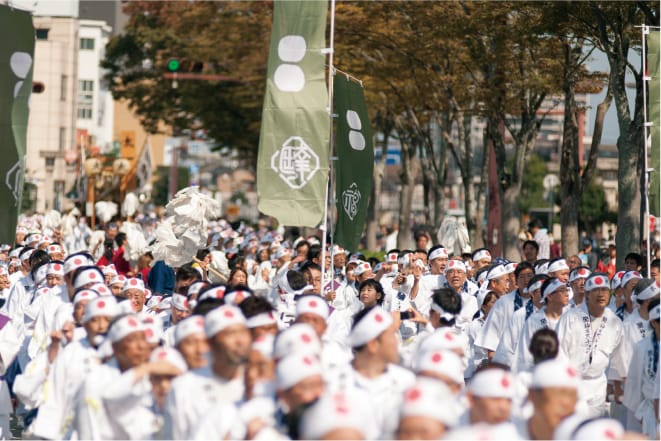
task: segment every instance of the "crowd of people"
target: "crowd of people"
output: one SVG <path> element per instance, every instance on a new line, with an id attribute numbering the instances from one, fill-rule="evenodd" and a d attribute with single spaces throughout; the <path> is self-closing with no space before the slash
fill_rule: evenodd
<path id="1" fill-rule="evenodd" d="M 391 249 L 374 259 L 331 245 L 324 251 L 319 237 L 291 236 L 286 230 L 217 221 L 210 223 L 207 245 L 176 269 L 146 251 L 137 259 L 126 251 L 130 245 L 121 222 L 108 224 L 101 232 L 91 232 L 83 222 L 67 234 L 35 217 L 19 222 L 15 243 L 0 246 L 0 435 L 38 439 L 659 439 L 659 260 L 652 261 L 650 274 L 644 274 L 642 257 L 632 251 L 621 268 L 600 272 L 572 256 L 544 259 L 534 238 L 523 244 L 524 259 L 512 263 L 483 248 L 457 255 L 427 237 L 413 250 Z M 145 241 L 153 241 L 152 231 L 144 229 Z"/>

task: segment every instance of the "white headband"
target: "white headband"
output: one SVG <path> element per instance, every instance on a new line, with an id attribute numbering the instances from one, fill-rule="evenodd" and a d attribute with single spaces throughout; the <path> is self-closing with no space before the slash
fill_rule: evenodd
<path id="1" fill-rule="evenodd" d="M 433 260 L 437 258 L 448 258 L 448 253 L 446 249 L 442 247 L 436 249 L 430 253 L 428 259 L 429 261 Z"/>
<path id="2" fill-rule="evenodd" d="M 566 284 L 558 279 L 554 279 L 547 285 L 542 294 L 542 300 L 546 299 L 548 296 L 554 292 L 562 287 L 566 287 Z M 587 284 L 586 286 L 586 291 L 587 289 Z"/>
<path id="3" fill-rule="evenodd" d="M 361 346 L 376 338 L 391 326 L 393 322 L 391 315 L 379 306 L 375 306 L 354 326 L 349 335 L 349 342 L 352 348 Z"/>
<path id="4" fill-rule="evenodd" d="M 587 293 L 595 289 L 604 288 L 609 289 L 608 278 L 604 275 L 596 274 L 592 274 L 586 281 L 584 288 Z"/>
<path id="5" fill-rule="evenodd" d="M 584 279 L 588 278 L 591 274 L 591 271 L 586 268 L 581 267 L 573 270 L 571 273 L 569 280 L 570 283 L 575 281 L 579 279 Z"/>
<path id="6" fill-rule="evenodd" d="M 542 286 L 544 282 L 544 280 L 538 280 L 527 288 L 528 293 L 530 293 L 534 291 L 539 290 Z"/>
<path id="7" fill-rule="evenodd" d="M 548 273 L 564 270 L 569 270 L 569 268 L 567 264 L 565 259 L 559 259 L 549 264 L 548 269 Z"/>
<path id="8" fill-rule="evenodd" d="M 175 342 L 175 346 L 179 344 L 182 340 L 191 335 L 197 333 L 205 335 L 205 322 L 203 316 L 194 315 L 196 316 L 191 316 L 181 321 L 176 325 L 174 334 Z"/>
<path id="9" fill-rule="evenodd" d="M 296 305 L 296 317 L 300 316 L 301 314 L 308 313 L 314 314 L 321 317 L 325 320 L 329 317 L 329 307 L 326 301 L 322 298 L 318 296 L 306 296 L 303 298 L 298 298 Z"/>
<path id="10" fill-rule="evenodd" d="M 580 377 L 576 369 L 566 361 L 557 358 L 542 362 L 535 366 L 530 387 L 532 389 L 564 387 L 575 389 L 579 388 Z"/>
<path id="11" fill-rule="evenodd" d="M 508 274 L 506 270 L 504 265 L 500 264 L 499 265 L 495 265 L 492 269 L 487 272 L 486 278 L 489 282 L 490 281 L 497 278 L 502 276 Z"/>
<path id="12" fill-rule="evenodd" d="M 131 333 L 143 331 L 144 333 L 145 327 L 144 325 L 135 314 L 130 314 L 118 320 L 117 322 L 113 323 L 108 333 L 109 342 L 115 343 L 120 341 Z"/>
<path id="13" fill-rule="evenodd" d="M 473 254 L 472 260 L 474 261 L 478 261 L 489 258 L 487 259 L 491 260 L 492 256 L 488 250 L 479 250 Z"/>
<path id="14" fill-rule="evenodd" d="M 272 325 L 277 323 L 277 322 L 272 311 L 266 312 L 258 314 L 247 319 L 246 323 L 247 327 L 251 329 L 263 326 Z"/>
<path id="15" fill-rule="evenodd" d="M 205 319 L 205 330 L 207 337 L 212 337 L 214 336 L 228 327 L 234 325 L 246 325 L 246 320 L 240 309 L 234 306 L 228 305 L 223 305 L 208 312 Z"/>
<path id="16" fill-rule="evenodd" d="M 631 280 L 638 279 L 642 279 L 642 275 L 639 272 L 635 271 L 628 271 L 622 276 L 621 283 L 621 287 L 624 288 Z"/>
<path id="17" fill-rule="evenodd" d="M 455 259 L 450 259 L 452 260 L 449 260 L 446 268 L 446 272 L 450 270 L 457 270 L 461 271 L 465 273 L 467 272 L 467 269 L 465 264 L 463 261 Z"/>
<path id="18" fill-rule="evenodd" d="M 635 296 L 639 300 L 647 300 L 659 295 L 660 291 L 659 287 L 658 282 L 654 282 Z"/>
<path id="19" fill-rule="evenodd" d="M 496 398 L 513 398 L 515 393 L 514 386 L 511 374 L 504 370 L 495 368 L 481 371 L 474 375 L 469 382 L 467 389 L 474 395 L 479 397 Z"/>

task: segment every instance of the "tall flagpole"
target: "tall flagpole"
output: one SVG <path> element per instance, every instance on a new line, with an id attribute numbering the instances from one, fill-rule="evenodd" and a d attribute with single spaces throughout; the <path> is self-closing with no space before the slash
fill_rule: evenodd
<path id="1" fill-rule="evenodd" d="M 647 82 L 650 78 L 647 71 L 647 62 L 646 58 L 647 54 L 646 37 L 649 33 L 649 27 L 645 25 L 641 26 L 642 36 L 642 65 L 643 87 L 643 115 L 644 121 L 643 125 L 644 133 L 643 177 L 644 207 L 643 233 L 645 234 L 646 246 L 646 277 L 650 277 L 651 266 L 650 233 L 650 227 L 649 186 L 649 173 L 654 170 L 648 170 L 648 127 L 647 104 L 647 90 L 648 84 Z"/>
<path id="2" fill-rule="evenodd" d="M 330 0 L 331 7 L 330 20 L 330 44 L 328 50 L 329 57 L 328 64 L 328 86 L 329 108 L 330 127 L 329 140 L 329 171 L 328 184 L 326 187 L 326 196 L 325 200 L 322 233 L 321 265 L 322 273 L 321 295 L 323 296 L 323 290 L 326 284 L 326 275 L 325 266 L 327 251 L 326 249 L 327 243 L 328 219 L 329 215 L 328 209 L 329 201 L 329 196 L 333 190 L 332 188 L 333 182 L 333 155 L 334 151 L 333 120 L 333 73 L 334 31 L 335 19 L 334 15 L 335 11 L 335 0 Z M 332 248 L 331 250 L 331 261 L 329 270 L 332 270 L 333 261 Z M 332 235 L 332 221 L 331 224 L 331 246 L 333 242 Z"/>

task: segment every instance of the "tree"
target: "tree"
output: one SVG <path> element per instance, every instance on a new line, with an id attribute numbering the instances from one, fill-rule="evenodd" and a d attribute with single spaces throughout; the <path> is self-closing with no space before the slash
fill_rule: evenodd
<path id="1" fill-rule="evenodd" d="M 125 3 L 123 11 L 129 15 L 129 22 L 124 33 L 111 39 L 106 49 L 106 57 L 101 66 L 109 70 L 107 76 L 113 96 L 117 99 L 127 99 L 147 130 L 156 134 L 160 121 L 170 126 L 176 134 L 203 127 L 219 147 L 231 147 L 240 150 L 249 158 L 255 159 L 264 89 L 268 45 L 263 42 L 268 41 L 272 14 L 270 5 L 263 2 L 169 2 L 136 1 Z M 164 78 L 166 62 L 172 57 L 180 59 L 182 71 L 223 75 L 234 81 L 178 81 L 178 88 L 172 88 L 172 81 Z"/>
<path id="2" fill-rule="evenodd" d="M 578 224 L 580 229 L 591 234 L 595 232 L 598 226 L 605 222 L 614 223 L 617 219 L 617 214 L 611 211 L 608 206 L 603 186 L 598 183 L 594 179 L 585 186 L 578 208 Z M 564 255 L 570 255 L 565 252 Z"/>
<path id="3" fill-rule="evenodd" d="M 545 202 L 543 180 L 547 173 L 548 173 L 546 163 L 543 159 L 536 154 L 531 154 L 525 165 L 520 195 L 518 199 L 518 207 L 521 213 L 528 213 L 533 208 L 543 207 Z"/>
<path id="4" fill-rule="evenodd" d="M 578 4 L 569 12 L 584 28 L 587 38 L 599 49 L 605 53 L 610 66 L 609 87 L 614 99 L 619 131 L 617 143 L 618 153 L 618 185 L 619 201 L 616 238 L 618 267 L 624 263 L 624 257 L 631 251 L 640 250 L 641 242 L 641 222 L 648 222 L 641 215 L 641 175 L 642 153 L 644 145 L 643 132 L 643 101 L 642 97 L 643 83 L 642 72 L 630 63 L 628 59 L 630 48 L 640 46 L 640 31 L 634 27 L 642 23 L 659 26 L 658 3 L 648 2 L 587 2 Z M 633 75 L 636 86 L 636 93 L 632 115 L 631 106 L 626 91 L 626 75 L 627 71 Z"/>

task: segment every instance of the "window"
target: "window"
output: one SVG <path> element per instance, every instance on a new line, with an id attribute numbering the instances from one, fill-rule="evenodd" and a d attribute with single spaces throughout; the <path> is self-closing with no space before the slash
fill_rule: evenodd
<path id="1" fill-rule="evenodd" d="M 36 39 L 39 40 L 48 40 L 48 37 L 49 29 L 41 28 L 40 29 L 36 29 Z"/>
<path id="2" fill-rule="evenodd" d="M 94 80 L 79 80 L 78 89 L 77 111 L 77 115 L 78 119 L 93 119 L 93 102 Z"/>
<path id="3" fill-rule="evenodd" d="M 65 149 L 66 139 L 66 128 L 64 127 L 60 127 L 59 132 L 59 150 L 62 151 Z"/>
<path id="4" fill-rule="evenodd" d="M 66 101 L 67 95 L 67 85 L 68 77 L 65 75 L 61 75 L 61 95 L 60 100 L 62 101 Z"/>
<path id="5" fill-rule="evenodd" d="M 53 168 L 55 164 L 55 157 L 46 157 L 45 160 L 45 166 L 48 168 Z"/>
<path id="6" fill-rule="evenodd" d="M 81 38 L 80 41 L 80 49 L 83 50 L 92 50 L 94 49 L 95 41 L 93 38 Z"/>

